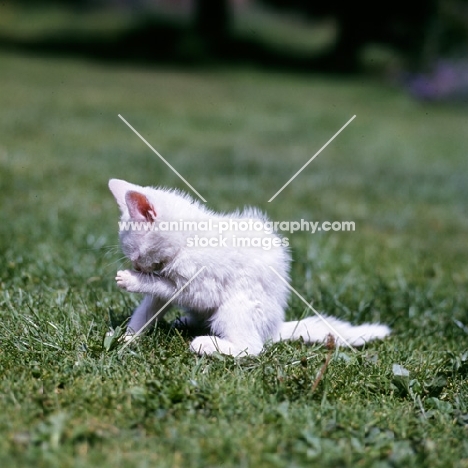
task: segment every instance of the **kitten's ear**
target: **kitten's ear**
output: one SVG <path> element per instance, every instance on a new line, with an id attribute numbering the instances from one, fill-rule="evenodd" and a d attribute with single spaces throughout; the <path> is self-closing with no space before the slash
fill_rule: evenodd
<path id="1" fill-rule="evenodd" d="M 130 218 L 138 220 L 145 220 L 152 223 L 156 218 L 156 212 L 153 206 L 149 201 L 146 196 L 139 191 L 142 187 L 130 183 L 123 180 L 115 179 L 111 179 L 109 182 L 109 188 L 114 196 L 122 213 L 129 213 Z"/>
<path id="2" fill-rule="evenodd" d="M 141 187 L 139 187 L 123 180 L 115 179 L 110 179 L 108 185 L 110 190 L 114 196 L 121 211 L 123 213 L 127 212 L 127 205 L 125 196 L 128 191 L 135 190 Z"/>
<path id="3" fill-rule="evenodd" d="M 125 196 L 126 202 L 129 212 L 131 219 L 140 220 L 145 220 L 149 222 L 153 222 L 156 218 L 156 212 L 152 204 L 151 204 L 146 196 L 139 192 L 133 191 L 128 191 Z"/>

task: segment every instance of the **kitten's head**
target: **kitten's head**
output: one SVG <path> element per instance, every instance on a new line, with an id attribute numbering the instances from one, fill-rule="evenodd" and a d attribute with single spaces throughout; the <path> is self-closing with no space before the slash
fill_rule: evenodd
<path id="1" fill-rule="evenodd" d="M 150 272 L 160 270 L 162 266 L 174 258 L 184 242 L 183 236 L 177 232 L 158 231 L 150 226 L 157 226 L 162 221 L 166 222 L 179 219 L 181 209 L 187 210 L 187 203 L 190 207 L 190 202 L 184 197 L 176 193 L 165 190 L 138 186 L 119 179 L 110 179 L 109 187 L 116 200 L 121 212 L 121 220 L 119 234 L 123 252 L 132 263 L 135 269 L 145 272 Z M 148 227 L 146 230 L 143 226 L 145 223 Z"/>

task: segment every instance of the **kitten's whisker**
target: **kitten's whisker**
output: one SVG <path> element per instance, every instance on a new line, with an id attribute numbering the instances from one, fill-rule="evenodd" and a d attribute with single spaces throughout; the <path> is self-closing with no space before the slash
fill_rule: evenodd
<path id="1" fill-rule="evenodd" d="M 127 259 L 124 255 L 123 257 L 119 258 L 114 261 L 110 262 L 105 265 L 105 268 L 109 268 L 117 264 L 119 264 L 120 268 L 124 268 L 123 267 L 122 263 Z"/>

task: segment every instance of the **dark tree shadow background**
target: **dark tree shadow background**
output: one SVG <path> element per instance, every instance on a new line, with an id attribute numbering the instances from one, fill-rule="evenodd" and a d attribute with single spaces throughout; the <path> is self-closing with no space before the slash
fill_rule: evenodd
<path id="1" fill-rule="evenodd" d="M 59 8 L 72 12 L 78 23 L 91 13 L 98 11 L 127 17 L 119 29 L 94 28 L 77 30 L 58 26 L 37 34 L 23 34 L 16 30 L 0 31 L 0 49 L 66 56 L 78 56 L 101 61 L 115 61 L 150 65 L 168 64 L 186 67 L 197 67 L 218 64 L 246 64 L 267 69 L 297 72 L 353 73 L 367 71 L 362 59 L 365 48 L 374 45 L 384 47 L 399 58 L 399 69 L 407 75 L 403 83 L 425 98 L 429 89 L 436 97 L 439 89 L 447 89 L 447 79 L 450 85 L 468 89 L 468 83 L 457 77 L 464 72 L 458 64 L 466 56 L 468 37 L 468 0 L 396 0 L 383 4 L 377 2 L 336 0 L 325 1 L 284 0 L 167 0 L 154 2 L 147 0 L 102 0 L 98 2 L 87 0 L 20 0 L 13 3 L 25 11 L 43 8 Z M 333 28 L 333 39 L 320 48 L 311 50 L 297 50 L 281 46 L 281 38 L 273 43 L 258 35 L 255 26 L 249 26 L 247 35 L 234 26 L 248 11 L 265 12 L 292 24 L 290 33 L 294 33 L 294 21 L 302 22 L 313 37 L 318 24 L 325 22 Z M 456 68 L 450 64 L 440 71 L 439 60 L 447 57 L 458 62 Z M 424 85 L 419 84 L 421 77 L 416 73 L 423 74 Z"/>

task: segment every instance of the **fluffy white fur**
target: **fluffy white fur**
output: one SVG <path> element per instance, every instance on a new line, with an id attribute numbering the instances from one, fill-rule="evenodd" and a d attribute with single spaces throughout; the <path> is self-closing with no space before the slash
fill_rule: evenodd
<path id="1" fill-rule="evenodd" d="M 206 336 L 198 336 L 191 342 L 190 349 L 199 354 L 210 354 L 216 351 L 236 356 L 260 354 L 265 342 L 303 338 L 305 342 L 324 342 L 330 333 L 339 345 L 344 338 L 350 345 L 360 346 L 370 340 L 386 337 L 391 332 L 387 326 L 378 324 L 353 325 L 328 316 L 325 321 L 316 316 L 293 322 L 283 322 L 288 296 L 288 288 L 271 267 L 285 280 L 289 281 L 290 255 L 286 247 L 273 247 L 268 250 L 258 247 L 232 247 L 234 232 L 223 232 L 229 241 L 225 247 L 202 247 L 188 246 L 188 240 L 196 235 L 217 237 L 219 232 L 156 231 L 130 230 L 119 232 L 123 252 L 132 262 L 134 270 L 117 271 L 116 281 L 119 287 L 127 291 L 146 295 L 131 317 L 127 331 L 129 335 L 142 332 L 145 324 L 195 275 L 204 267 L 202 272 L 172 301 L 187 312 L 181 321 L 185 326 L 205 327 L 209 332 Z M 146 221 L 156 223 L 185 220 L 193 221 L 254 219 L 267 220 L 262 213 L 254 209 L 228 214 L 216 214 L 188 196 L 177 191 L 138 186 L 121 180 L 111 179 L 108 185 L 120 208 L 122 221 Z M 243 237 L 254 235 L 279 239 L 278 235 L 261 232 L 242 233 Z M 156 318 L 162 318 L 168 306 Z"/>

